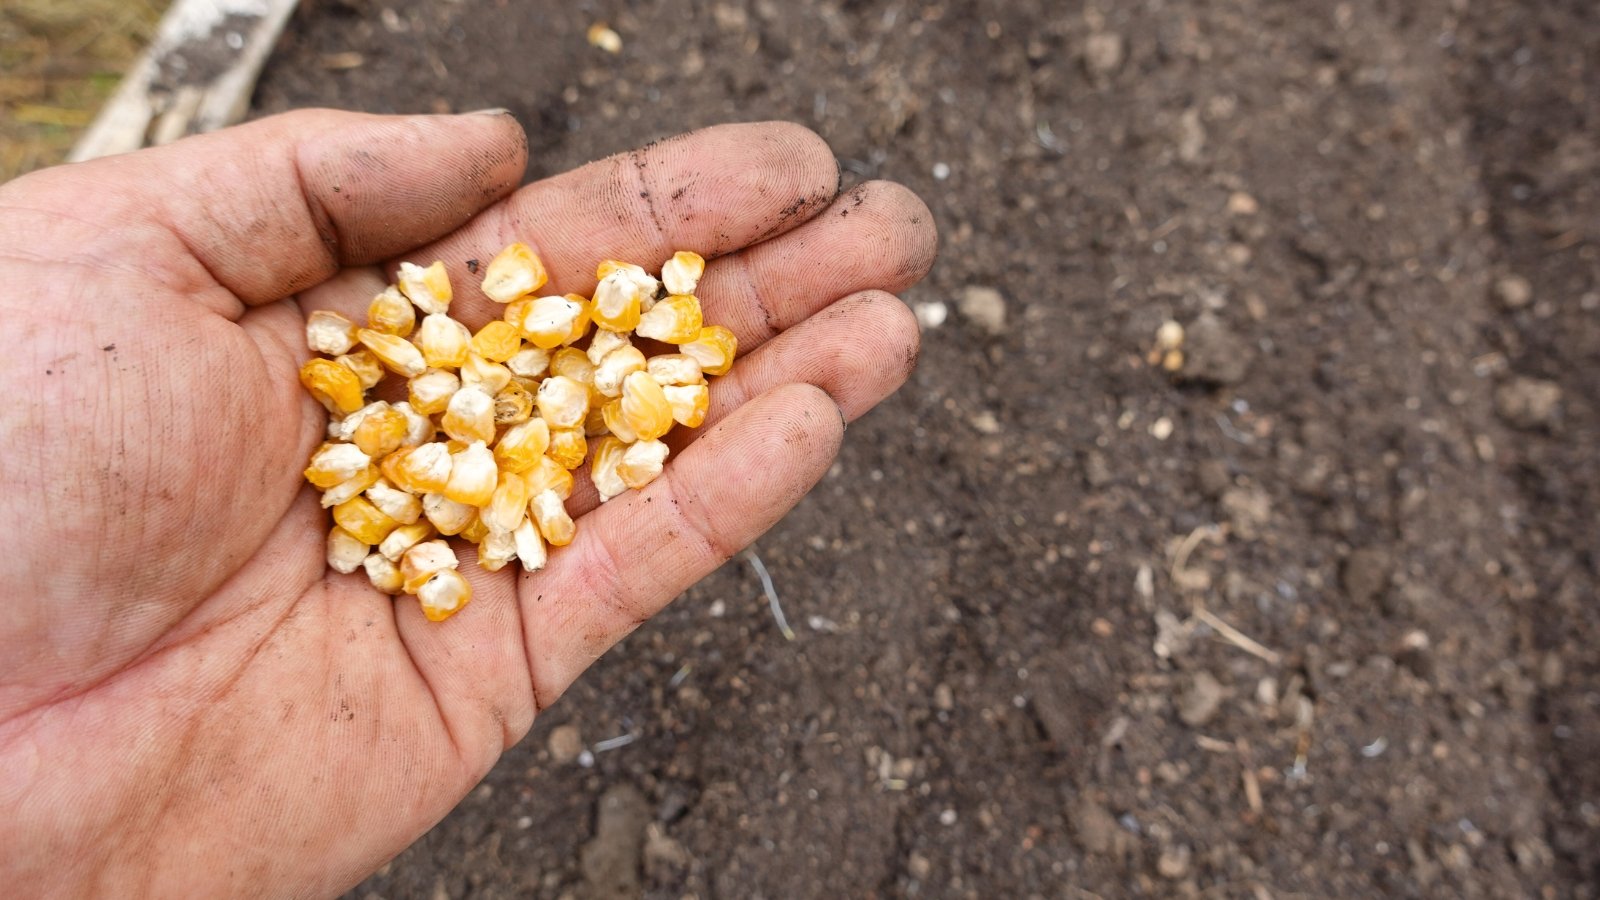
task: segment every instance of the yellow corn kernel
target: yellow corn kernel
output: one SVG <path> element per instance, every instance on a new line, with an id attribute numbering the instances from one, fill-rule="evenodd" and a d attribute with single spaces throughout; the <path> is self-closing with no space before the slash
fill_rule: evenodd
<path id="1" fill-rule="evenodd" d="M 623 383 L 627 376 L 635 372 L 645 371 L 646 365 L 646 357 L 637 347 L 625 346 L 612 351 L 595 367 L 594 380 L 595 391 L 604 397 L 613 398 L 621 396 Z"/>
<path id="2" fill-rule="evenodd" d="M 551 360 L 551 354 L 547 350 L 537 347 L 525 346 L 504 363 L 514 376 L 530 378 L 537 378 L 545 374 Z"/>
<path id="3" fill-rule="evenodd" d="M 516 555 L 515 541 L 512 532 L 490 530 L 477 542 L 478 562 L 481 568 L 491 572 L 498 571 L 506 566 Z"/>
<path id="4" fill-rule="evenodd" d="M 495 447 L 494 454 L 498 466 L 502 472 L 522 473 L 530 470 L 544 456 L 549 445 L 550 435 L 548 424 L 542 419 L 536 418 L 508 428 Z"/>
<path id="5" fill-rule="evenodd" d="M 333 518 L 338 525 L 357 539 L 368 545 L 376 545 L 400 524 L 379 510 L 363 496 L 356 496 L 333 507 Z"/>
<path id="6" fill-rule="evenodd" d="M 462 609 L 472 598 L 472 589 L 469 582 L 455 569 L 443 569 L 419 587 L 417 595 L 422 611 L 429 621 L 438 622 L 443 621 Z"/>
<path id="7" fill-rule="evenodd" d="M 491 362 L 504 363 L 521 350 L 521 338 L 516 328 L 502 320 L 495 320 L 488 323 L 471 339 L 471 351 Z"/>
<path id="8" fill-rule="evenodd" d="M 512 381 L 494 396 L 494 420 L 497 425 L 512 425 L 527 422 L 531 418 L 534 402 L 533 395 L 522 385 Z"/>
<path id="9" fill-rule="evenodd" d="M 528 497 L 526 481 L 520 474 L 501 473 L 490 500 L 480 513 L 480 519 L 490 530 L 508 533 L 514 530 L 528 512 Z"/>
<path id="10" fill-rule="evenodd" d="M 340 526 L 336 526 L 330 530 L 326 542 L 326 558 L 328 567 L 342 574 L 350 574 L 360 567 L 368 554 L 368 545 Z"/>
<path id="11" fill-rule="evenodd" d="M 362 564 L 372 585 L 381 592 L 392 595 L 401 593 L 403 586 L 403 578 L 395 563 L 379 553 L 372 553 L 365 558 Z"/>
<path id="12" fill-rule="evenodd" d="M 417 412 L 409 402 L 402 401 L 394 404 L 394 408 L 400 411 L 407 421 L 407 433 L 401 444 L 402 447 L 413 447 L 418 446 L 432 439 L 436 430 L 434 424 L 428 417 Z"/>
<path id="13" fill-rule="evenodd" d="M 417 343 L 427 366 L 435 368 L 456 368 L 462 366 L 468 359 L 471 335 L 466 326 L 444 314 L 431 314 L 423 318 L 418 331 Z"/>
<path id="14" fill-rule="evenodd" d="M 627 272 L 618 270 L 601 277 L 592 301 L 591 316 L 594 323 L 598 328 L 618 332 L 631 332 L 637 327 L 641 313 L 642 300 L 639 286 Z"/>
<path id="15" fill-rule="evenodd" d="M 409 378 L 422 374 L 427 368 L 420 350 L 404 338 L 394 335 L 367 329 L 358 329 L 358 336 L 362 344 L 372 351 L 385 366 L 396 373 Z"/>
<path id="16" fill-rule="evenodd" d="M 520 319 L 514 321 L 509 318 L 509 309 L 507 321 L 517 328 L 522 337 L 541 349 L 552 349 L 560 345 L 570 334 L 581 310 L 579 305 L 561 296 L 545 296 L 532 301 L 522 310 Z"/>
<path id="17" fill-rule="evenodd" d="M 306 319 L 305 332 L 307 344 L 310 350 L 332 356 L 337 356 L 348 353 L 356 343 L 356 325 L 344 316 L 332 311 L 320 310 L 311 313 Z"/>
<path id="18" fill-rule="evenodd" d="M 567 294 L 563 297 L 579 306 L 579 311 L 566 338 L 562 342 L 564 346 L 569 346 L 580 340 L 587 335 L 592 319 L 592 305 L 589 299 L 580 294 Z"/>
<path id="19" fill-rule="evenodd" d="M 564 468 L 571 470 L 581 465 L 587 453 L 587 443 L 583 429 L 579 428 L 552 430 L 547 455 Z"/>
<path id="20" fill-rule="evenodd" d="M 668 453 L 668 445 L 658 440 L 644 440 L 629 446 L 622 455 L 617 467 L 617 474 L 626 486 L 636 490 L 641 489 L 659 476 L 663 469 Z"/>
<path id="21" fill-rule="evenodd" d="M 603 502 L 625 491 L 627 487 L 618 474 L 618 467 L 628 445 L 614 436 L 607 436 L 597 442 L 591 462 L 591 479 Z"/>
<path id="22" fill-rule="evenodd" d="M 522 474 L 528 488 L 528 497 L 532 497 L 551 489 L 564 499 L 570 497 L 574 482 L 571 472 L 546 455 L 533 467 Z"/>
<path id="23" fill-rule="evenodd" d="M 371 457 L 380 458 L 399 448 L 408 434 L 409 424 L 404 414 L 387 403 L 380 401 L 370 406 L 379 408 L 369 410 L 352 430 L 351 439 L 355 445 Z"/>
<path id="24" fill-rule="evenodd" d="M 371 389 L 381 382 L 384 376 L 383 365 L 370 350 L 362 349 L 335 358 L 335 362 L 350 370 L 356 375 L 363 390 Z"/>
<path id="25" fill-rule="evenodd" d="M 649 358 L 646 370 L 661 386 L 689 385 L 705 384 L 705 379 L 698 362 L 692 357 L 682 354 L 665 354 Z"/>
<path id="26" fill-rule="evenodd" d="M 404 526 L 416 523 L 421 516 L 422 509 L 420 497 L 403 490 L 394 487 L 386 481 L 380 480 L 369 487 L 365 492 L 367 499 L 371 501 L 375 507 Z"/>
<path id="27" fill-rule="evenodd" d="M 530 504 L 530 511 L 542 537 L 552 546 L 564 546 L 571 543 L 575 536 L 575 525 L 564 505 L 562 498 L 551 490 L 547 490 L 534 497 Z"/>
<path id="28" fill-rule="evenodd" d="M 418 412 L 424 415 L 436 415 L 446 410 L 451 398 L 461 387 L 460 379 L 455 373 L 439 369 L 431 369 L 409 380 L 408 385 L 408 395 L 411 406 Z"/>
<path id="29" fill-rule="evenodd" d="M 425 314 L 442 314 L 447 312 L 453 297 L 453 290 L 443 261 L 436 261 L 425 269 L 409 262 L 402 262 L 399 267 L 398 278 L 399 289 Z"/>
<path id="30" fill-rule="evenodd" d="M 557 351 L 551 355 L 549 362 L 549 373 L 553 376 L 564 376 L 579 382 L 587 387 L 593 385 L 595 366 L 581 349 L 568 347 Z"/>
<path id="31" fill-rule="evenodd" d="M 604 397 L 597 398 L 591 397 L 591 404 L 590 409 L 585 418 L 583 429 L 586 437 L 597 437 L 610 433 L 604 418 Z"/>
<path id="32" fill-rule="evenodd" d="M 693 358 L 699 363 L 703 372 L 708 375 L 718 376 L 726 373 L 732 366 L 737 350 L 737 340 L 733 333 L 723 325 L 704 326 L 693 341 L 679 345 L 680 352 Z"/>
<path id="33" fill-rule="evenodd" d="M 408 593 L 415 593 L 421 585 L 438 572 L 457 567 L 459 563 L 456 555 L 445 540 L 437 539 L 416 544 L 405 552 L 400 561 L 400 568 L 403 579 L 403 590 Z"/>
<path id="34" fill-rule="evenodd" d="M 631 281 L 637 288 L 643 301 L 648 302 L 653 300 L 660 287 L 660 283 L 640 266 L 630 263 L 608 259 L 597 265 L 596 276 L 597 282 L 613 275 L 619 275 Z"/>
<path id="35" fill-rule="evenodd" d="M 373 298 L 368 307 L 368 327 L 373 330 L 402 337 L 408 337 L 416 326 L 416 308 L 400 291 L 397 287 L 391 285 Z"/>
<path id="36" fill-rule="evenodd" d="M 525 244 L 518 242 L 508 246 L 497 254 L 486 268 L 481 290 L 489 299 L 506 305 L 541 288 L 548 280 L 547 270 L 537 255 Z"/>
<path id="37" fill-rule="evenodd" d="M 464 386 L 452 396 L 441 420 L 441 427 L 452 438 L 466 442 L 480 441 L 486 443 L 494 441 L 495 429 L 493 418 L 493 397 L 480 388 L 473 386 Z"/>
<path id="38" fill-rule="evenodd" d="M 706 264 L 704 258 L 692 251 L 678 251 L 661 266 L 661 280 L 669 294 L 678 295 L 686 295 L 693 294 L 704 271 Z"/>
<path id="39" fill-rule="evenodd" d="M 709 390 L 707 386 L 701 385 L 668 386 L 661 388 L 671 408 L 673 418 L 676 422 L 690 428 L 698 428 L 704 421 L 709 409 Z"/>
<path id="40" fill-rule="evenodd" d="M 488 525 L 484 523 L 480 510 L 478 515 L 474 516 L 469 524 L 458 534 L 462 539 L 474 544 L 479 544 L 489 535 L 490 531 Z"/>
<path id="41" fill-rule="evenodd" d="M 420 519 L 414 523 L 401 525 L 389 534 L 378 546 L 378 552 L 391 561 L 398 562 L 408 550 L 419 543 L 433 537 L 436 532 L 431 522 L 424 519 Z"/>
<path id="42" fill-rule="evenodd" d="M 586 356 L 592 364 L 597 366 L 604 358 L 616 349 L 627 346 L 631 346 L 630 336 L 626 333 L 603 330 L 597 330 L 585 352 Z"/>
<path id="43" fill-rule="evenodd" d="M 543 568 L 547 560 L 547 552 L 544 543 L 533 522 L 525 518 L 512 535 L 517 558 L 525 572 L 536 572 Z"/>
<path id="44" fill-rule="evenodd" d="M 432 526 L 442 535 L 450 536 L 458 534 L 469 527 L 478 517 L 478 509 L 468 504 L 452 500 L 442 494 L 425 494 L 423 498 L 424 515 Z"/>
<path id="45" fill-rule="evenodd" d="M 589 409 L 589 393 L 585 386 L 572 378 L 557 375 L 546 379 L 540 386 L 536 398 L 539 412 L 552 429 L 580 427 Z"/>
<path id="46" fill-rule="evenodd" d="M 453 459 L 446 445 L 439 442 L 429 442 L 416 447 L 398 450 L 383 459 L 380 465 L 383 476 L 392 484 L 404 490 L 419 494 L 438 493 L 446 489 L 453 465 Z"/>
<path id="47" fill-rule="evenodd" d="M 497 482 L 498 470 L 492 453 L 484 441 L 475 441 L 453 456 L 451 475 L 443 494 L 449 499 L 475 507 L 482 507 L 490 501 Z"/>
<path id="48" fill-rule="evenodd" d="M 331 488 L 358 475 L 370 466 L 372 460 L 356 446 L 343 443 L 323 443 L 313 454 L 304 474 L 307 481 L 321 489 Z"/>
<path id="49" fill-rule="evenodd" d="M 362 388 L 356 373 L 332 360 L 317 358 L 306 362 L 300 370 L 300 381 L 313 397 L 331 412 L 342 414 L 350 414 L 363 406 Z"/>
<path id="50" fill-rule="evenodd" d="M 622 402 L 619 398 L 608 402 L 602 408 L 603 422 L 609 432 L 625 443 L 631 443 L 638 440 L 638 436 L 632 429 L 622 412 Z"/>
<path id="51" fill-rule="evenodd" d="M 323 508 L 331 508 L 363 493 L 381 479 L 381 473 L 377 466 L 369 465 L 366 469 L 349 479 L 326 490 L 321 497 L 320 504 Z"/>
<path id="52" fill-rule="evenodd" d="M 462 384 L 477 387 L 492 396 L 498 393 L 510 383 L 512 375 L 509 369 L 498 363 L 492 362 L 476 354 L 470 354 L 467 360 L 460 370 Z"/>
<path id="53" fill-rule="evenodd" d="M 647 312 L 642 315 L 636 331 L 639 336 L 674 344 L 692 341 L 697 337 L 703 325 L 703 317 L 699 300 L 692 295 L 671 295 L 655 305 Z"/>
<path id="54" fill-rule="evenodd" d="M 645 371 L 635 371 L 624 379 L 620 410 L 627 427 L 642 441 L 651 441 L 664 435 L 673 425 L 672 410 L 661 387 Z"/>

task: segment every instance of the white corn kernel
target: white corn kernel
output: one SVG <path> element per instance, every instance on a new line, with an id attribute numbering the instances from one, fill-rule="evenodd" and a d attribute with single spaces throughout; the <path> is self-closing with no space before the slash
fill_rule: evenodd
<path id="1" fill-rule="evenodd" d="M 641 489 L 661 474 L 669 451 L 666 444 L 658 440 L 646 440 L 630 445 L 624 452 L 617 468 L 617 474 L 628 487 L 636 490 Z"/>
<path id="2" fill-rule="evenodd" d="M 313 351 L 335 357 L 349 353 L 356 343 L 356 324 L 335 312 L 319 310 L 311 313 L 306 320 L 305 331 L 308 348 Z"/>
<path id="3" fill-rule="evenodd" d="M 324 491 L 319 504 L 324 508 L 331 508 L 347 501 L 361 494 L 380 479 L 381 475 L 376 466 L 370 466 L 353 477 Z"/>
<path id="4" fill-rule="evenodd" d="M 341 527 L 335 526 L 328 534 L 326 545 L 327 566 L 342 574 L 350 574 L 360 567 L 368 552 L 368 545 L 358 539 Z"/>
<path id="5" fill-rule="evenodd" d="M 524 570 L 528 572 L 536 572 L 543 568 L 547 560 L 547 552 L 544 542 L 532 521 L 525 518 L 522 523 L 513 531 L 513 538 L 516 555 Z"/>
<path id="6" fill-rule="evenodd" d="M 410 262 L 402 262 L 399 267 L 398 284 L 401 291 L 425 314 L 442 314 L 447 312 L 453 296 L 453 291 L 443 261 L 436 261 L 425 269 Z"/>
<path id="7" fill-rule="evenodd" d="M 404 401 L 394 404 L 394 408 L 398 410 L 405 416 L 407 424 L 406 436 L 400 445 L 404 447 L 416 447 L 431 440 L 435 433 L 436 429 L 432 421 L 426 416 L 420 413 L 408 402 Z"/>
<path id="8" fill-rule="evenodd" d="M 661 266 L 661 280 L 669 294 L 678 295 L 686 295 L 693 294 L 704 271 L 706 263 L 703 257 L 691 251 L 679 251 Z"/>
<path id="9" fill-rule="evenodd" d="M 437 539 L 417 544 L 405 552 L 400 563 L 401 572 L 405 580 L 404 589 L 407 593 L 415 592 L 420 586 L 437 572 L 457 567 L 458 563 L 456 555 L 445 540 Z"/>
<path id="10" fill-rule="evenodd" d="M 366 496 L 380 511 L 404 525 L 416 523 L 422 514 L 421 498 L 406 491 L 397 489 L 385 481 L 379 481 L 366 490 Z"/>
<path id="11" fill-rule="evenodd" d="M 478 563 L 484 570 L 493 572 L 502 569 L 512 560 L 516 558 L 516 545 L 512 532 L 491 530 L 478 544 Z"/>
<path id="12" fill-rule="evenodd" d="M 623 380 L 632 373 L 645 370 L 647 363 L 645 356 L 637 347 L 625 346 L 612 351 L 594 368 L 594 387 L 601 394 L 612 399 L 621 396 Z"/>
<path id="13" fill-rule="evenodd" d="M 523 312 L 520 322 L 513 322 L 523 337 L 540 349 L 551 349 L 560 345 L 571 332 L 582 310 L 580 305 L 561 296 L 552 296 L 539 297 L 530 303 Z"/>
<path id="14" fill-rule="evenodd" d="M 470 354 L 460 370 L 462 385 L 476 386 L 492 396 L 497 394 L 510 383 L 512 374 L 508 368 L 488 360 L 474 353 Z"/>
<path id="15" fill-rule="evenodd" d="M 576 428 L 581 426 L 588 411 L 589 401 L 587 388 L 576 380 L 563 376 L 555 376 L 545 380 L 540 386 L 537 395 L 537 403 L 540 414 L 551 428 Z"/>
<path id="16" fill-rule="evenodd" d="M 391 560 L 379 553 L 371 553 L 362 562 L 372 586 L 384 593 L 392 595 L 401 593 L 403 588 L 403 578 L 397 565 Z"/>
<path id="17" fill-rule="evenodd" d="M 628 273 L 618 270 L 601 278 L 594 294 L 591 315 L 594 324 L 603 330 L 619 332 L 631 332 L 638 324 L 642 309 L 642 298 L 639 286 Z"/>
<path id="18" fill-rule="evenodd" d="M 632 346 L 627 333 L 604 330 L 600 330 L 595 333 L 587 350 L 586 354 L 591 363 L 597 366 L 607 355 L 621 347 Z"/>
<path id="19" fill-rule="evenodd" d="M 550 351 L 532 346 L 523 348 L 506 361 L 505 365 L 516 376 L 535 378 L 541 376 L 547 371 L 550 360 Z"/>

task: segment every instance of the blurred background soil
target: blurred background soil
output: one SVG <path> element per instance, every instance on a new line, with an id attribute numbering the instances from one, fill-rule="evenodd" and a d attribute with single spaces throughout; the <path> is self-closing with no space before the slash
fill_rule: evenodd
<path id="1" fill-rule="evenodd" d="M 509 107 L 531 131 L 530 180 L 688 128 L 777 117 L 811 125 L 836 148 L 848 185 L 880 177 L 908 183 L 933 207 L 945 244 L 934 274 L 906 296 L 925 324 L 922 364 L 902 393 L 850 429 L 841 459 L 814 493 L 756 546 L 797 634 L 785 641 L 746 559 L 732 561 L 598 663 L 445 821 L 356 890 L 354 897 L 1595 897 L 1600 876 L 1600 419 L 1600 11 L 1588 0 L 1165 0 L 1157 3 L 653 0 L 581 2 L 304 0 L 261 79 L 256 114 L 316 104 L 387 113 Z M 1157 329 L 1170 318 L 1187 329 L 1178 377 L 1151 363 Z M 616 56 L 584 40 L 602 19 L 622 37 Z M 7 93 L 6 165 L 24 119 Z"/>

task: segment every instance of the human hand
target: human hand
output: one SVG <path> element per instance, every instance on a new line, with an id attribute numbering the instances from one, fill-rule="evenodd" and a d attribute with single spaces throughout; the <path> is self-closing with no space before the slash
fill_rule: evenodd
<path id="1" fill-rule="evenodd" d="M 0 514 L 11 523 L 0 557 L 7 611 L 0 623 L 0 851 L 9 894 L 333 894 L 352 885 L 440 820 L 596 657 L 776 522 L 828 469 L 844 427 L 899 386 L 915 362 L 919 331 L 907 308 L 889 294 L 918 281 L 933 261 L 935 238 L 927 207 L 900 186 L 870 182 L 837 199 L 836 162 L 817 136 L 791 124 L 726 125 L 662 142 L 518 189 L 527 141 L 508 114 L 399 118 L 307 110 L 133 154 L 39 172 L 0 187 L 0 302 L 10 348 L 0 359 L 9 397 L 0 408 Z M 550 292 L 592 291 L 594 262 L 608 256 L 652 265 L 678 249 L 696 249 L 710 261 L 699 291 L 708 318 L 737 333 L 742 358 L 713 388 L 708 422 L 655 483 L 598 507 L 586 482 L 572 496 L 579 537 L 536 574 L 481 571 L 468 545 L 458 548 L 475 600 L 443 624 L 323 564 L 327 515 L 299 474 L 322 433 L 326 414 L 298 385 L 305 312 L 331 308 L 359 318 L 401 259 L 447 261 L 458 292 L 451 314 L 475 329 L 497 313 L 465 266 L 518 239 L 533 246 L 551 270 Z"/>

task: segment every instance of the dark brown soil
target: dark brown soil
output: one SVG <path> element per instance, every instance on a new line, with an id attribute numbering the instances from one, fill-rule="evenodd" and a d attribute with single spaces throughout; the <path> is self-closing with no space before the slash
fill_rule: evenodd
<path id="1" fill-rule="evenodd" d="M 758 548 L 798 634 L 785 641 L 745 560 L 731 562 L 599 663 L 447 820 L 354 893 L 390 897 L 1596 896 L 1600 872 L 1600 254 L 1600 12 L 1591 1 L 1171 0 L 1150 3 L 641 0 L 637 2 L 335 2 L 306 0 L 261 82 L 257 112 L 320 104 L 388 112 L 510 107 L 532 131 L 531 179 L 680 130 L 733 119 L 794 118 L 828 137 L 853 179 L 895 178 L 926 197 L 945 237 L 942 261 L 907 302 L 948 304 L 949 320 L 926 331 L 921 367 L 901 394 L 851 429 L 838 467 Z M 1189 326 L 1188 378 L 1176 383 L 1145 359 L 1167 317 Z M 610 20 L 626 44 L 615 58 L 584 42 L 591 21 Z M 985 331 L 976 286 L 1000 291 L 1004 329 Z M 584 748 L 626 734 L 633 743 L 571 762 L 572 725 Z"/>

